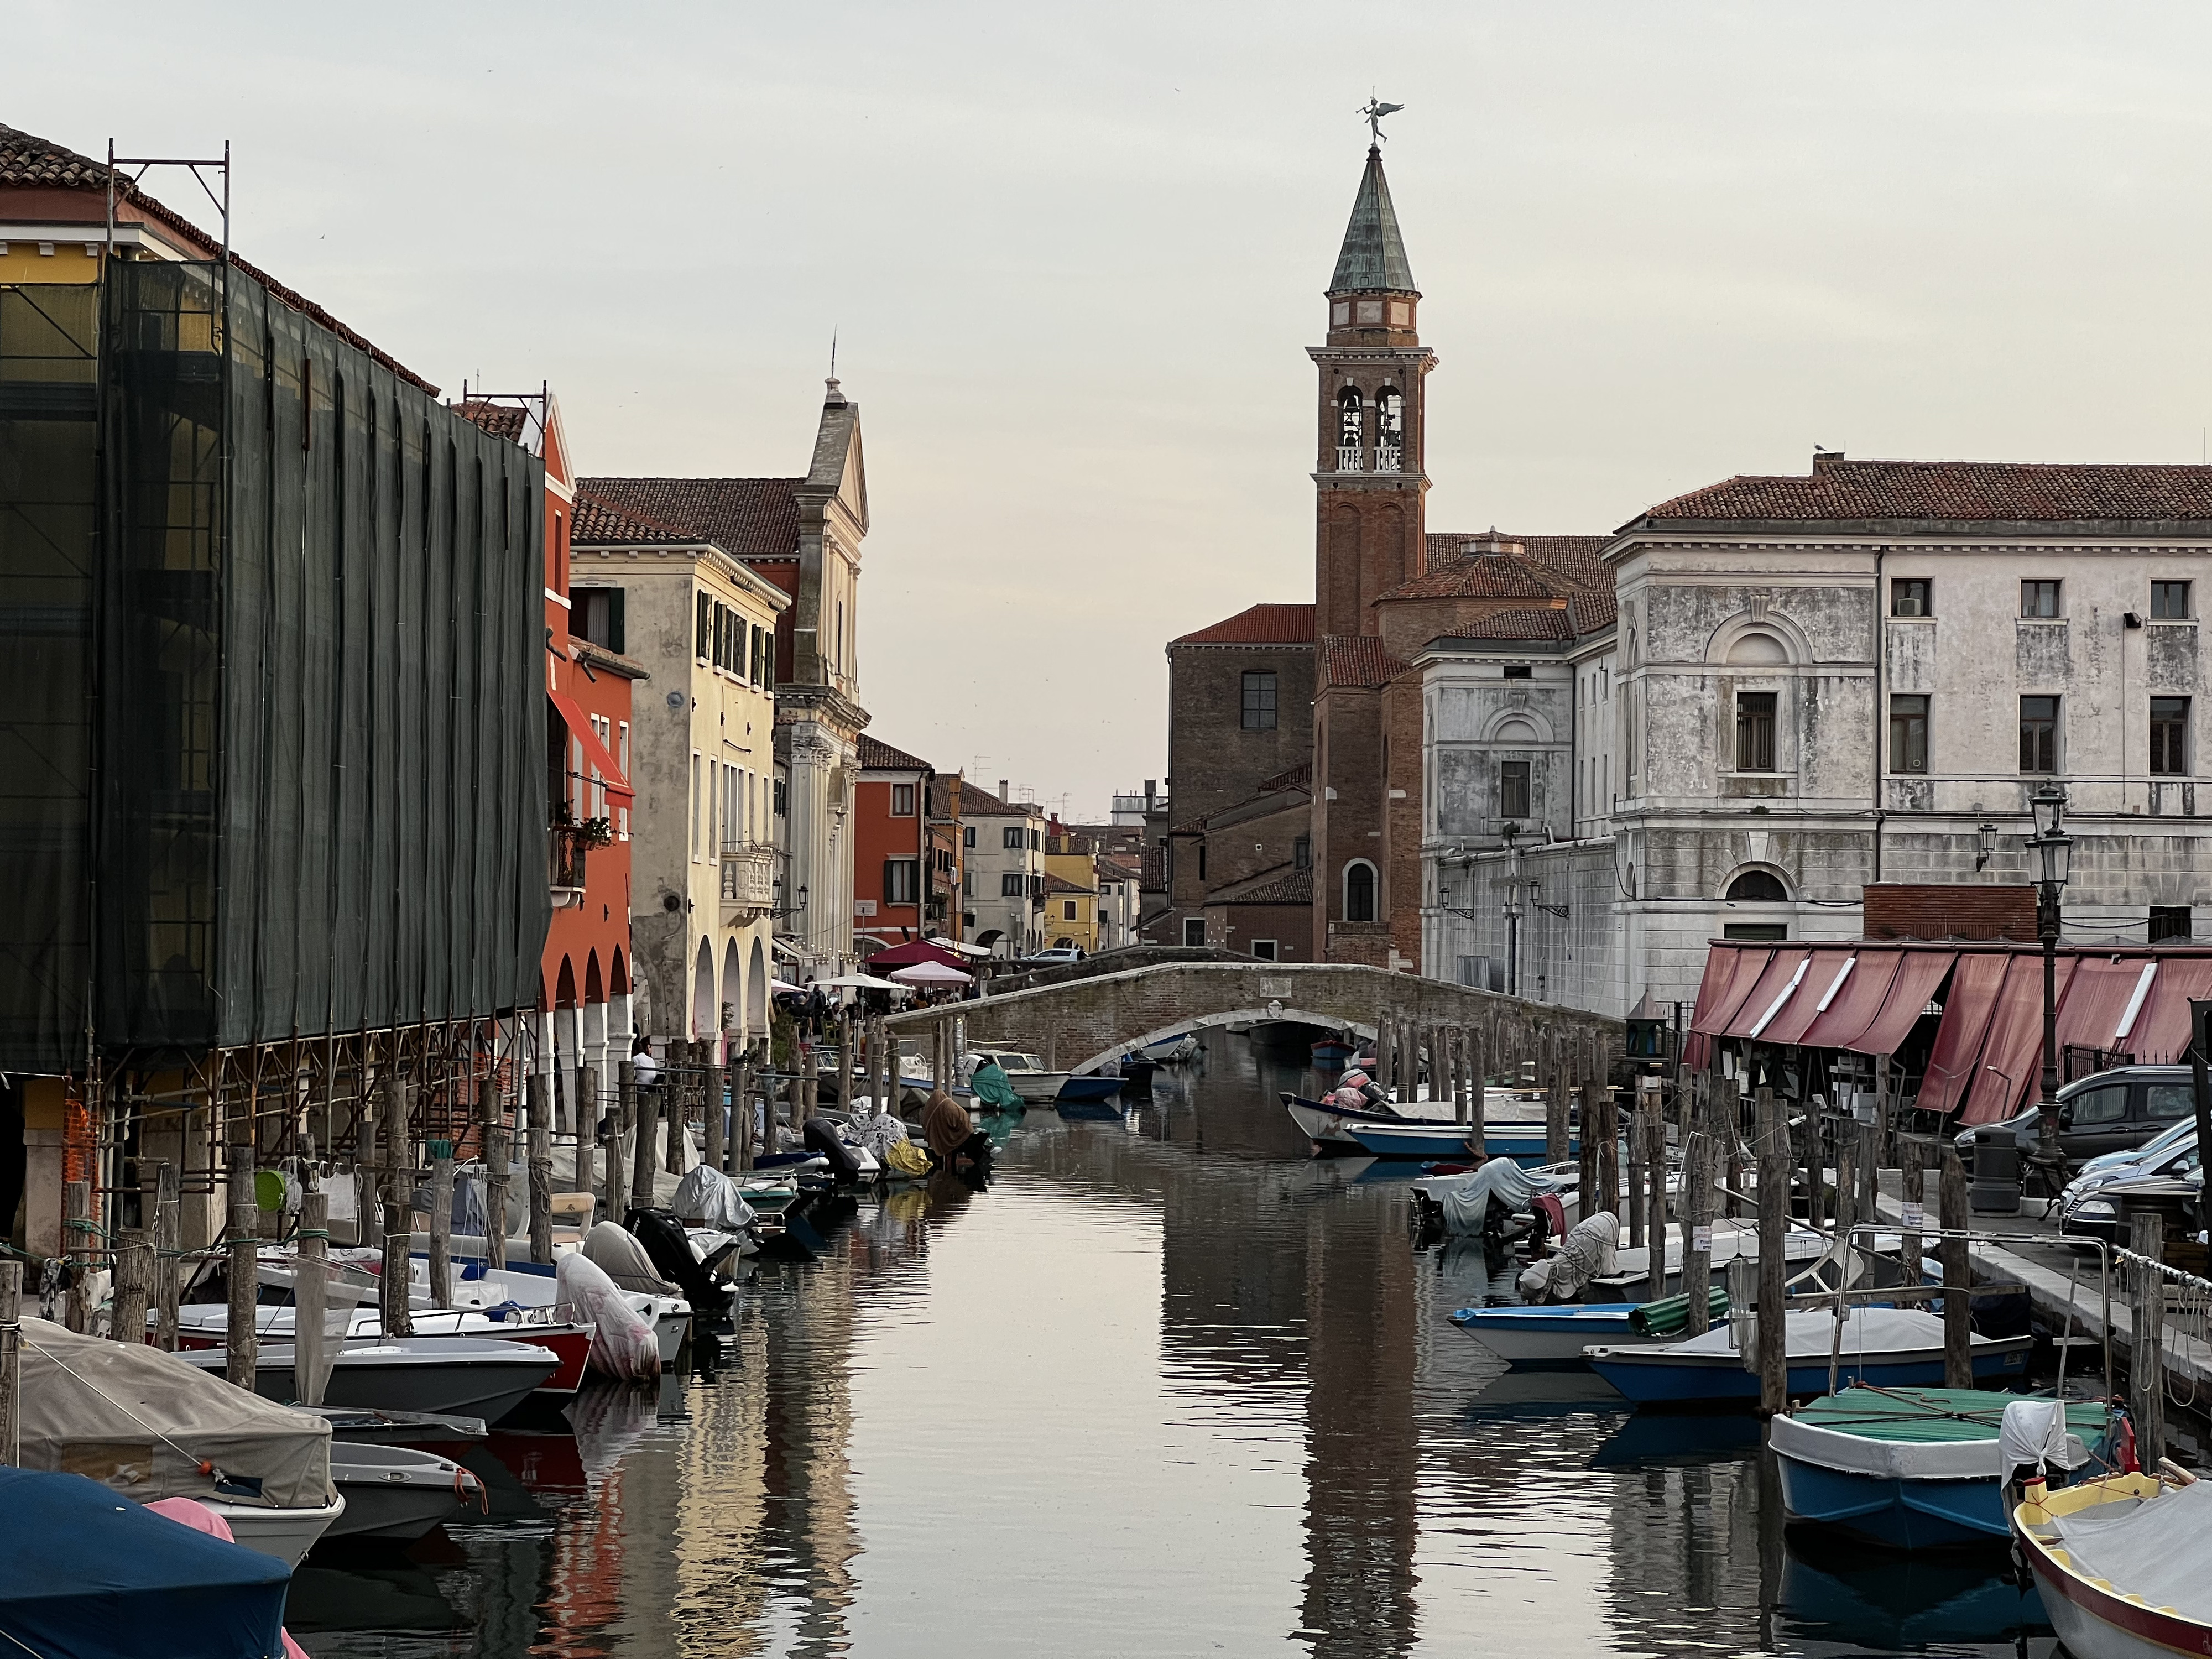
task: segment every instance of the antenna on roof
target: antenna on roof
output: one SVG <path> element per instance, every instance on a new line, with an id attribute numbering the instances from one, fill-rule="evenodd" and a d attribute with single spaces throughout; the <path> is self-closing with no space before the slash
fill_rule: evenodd
<path id="1" fill-rule="evenodd" d="M 831 349 L 830 358 L 830 377 L 834 380 L 836 375 L 837 337 L 837 326 L 833 323 L 833 335 Z"/>

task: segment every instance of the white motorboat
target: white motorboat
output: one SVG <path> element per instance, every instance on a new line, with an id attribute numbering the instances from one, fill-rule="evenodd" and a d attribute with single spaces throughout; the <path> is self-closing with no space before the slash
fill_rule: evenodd
<path id="1" fill-rule="evenodd" d="M 591 1333 L 590 1325 L 554 1321 L 550 1308 L 523 1310 L 505 1307 L 496 1314 L 468 1308 L 410 1310 L 410 1337 L 420 1339 L 459 1337 L 530 1344 L 552 1352 L 561 1363 L 537 1390 L 547 1395 L 568 1396 L 582 1384 Z M 228 1304 L 191 1304 L 179 1310 L 179 1348 L 185 1352 L 224 1346 L 228 1328 Z M 260 1340 L 285 1344 L 295 1341 L 295 1309 L 288 1305 L 257 1306 L 255 1325 Z M 380 1310 L 363 1308 L 343 1316 L 347 1322 L 342 1339 L 333 1328 L 330 1341 L 379 1341 L 384 1334 Z M 149 1312 L 149 1329 L 156 1317 Z"/>
<path id="2" fill-rule="evenodd" d="M 324 1399 L 331 1405 L 477 1417 L 495 1424 L 514 1411 L 562 1364 L 560 1354 L 530 1343 L 455 1335 L 349 1340 L 332 1354 Z M 269 1343 L 259 1347 L 254 1391 L 268 1400 L 289 1401 L 299 1397 L 294 1377 L 295 1350 L 289 1343 Z M 222 1371 L 227 1356 L 221 1349 L 180 1352 L 174 1358 L 214 1374 Z"/>
<path id="3" fill-rule="evenodd" d="M 331 1526 L 325 1536 L 413 1541 L 483 1497 L 483 1482 L 473 1474 L 442 1456 L 403 1445 L 334 1442 L 331 1455 L 331 1479 L 344 1503 L 344 1512 Z"/>
<path id="4" fill-rule="evenodd" d="M 1202 1052 L 1202 1046 L 1195 1033 L 1182 1033 L 1141 1046 L 1136 1052 L 1158 1063 L 1172 1065 L 1187 1062 Z"/>
<path id="5" fill-rule="evenodd" d="M 456 1282 L 455 1301 L 480 1308 L 510 1303 L 525 1310 L 543 1309 L 550 1312 L 557 1298 L 556 1279 L 550 1275 L 514 1269 L 487 1269 L 480 1278 Z M 690 1330 L 694 1310 L 684 1297 L 643 1291 L 623 1291 L 623 1300 L 652 1328 L 664 1367 L 673 1363 Z"/>
<path id="6" fill-rule="evenodd" d="M 21 1326 L 20 1461 L 21 1467 L 82 1474 L 140 1503 L 180 1496 L 203 1503 L 229 1522 L 237 1541 L 294 1565 L 346 1509 L 330 1477 L 331 1426 L 327 1421 L 231 1387 L 202 1365 L 144 1344 L 112 1342 L 76 1334 L 52 1321 L 26 1317 Z"/>
<path id="7" fill-rule="evenodd" d="M 971 1047 L 961 1059 L 958 1078 L 964 1085 L 984 1060 L 994 1060 L 1006 1074 L 1014 1092 L 1028 1104 L 1050 1104 L 1056 1101 L 1071 1073 L 1047 1069 L 1034 1054 L 1008 1048 Z"/>

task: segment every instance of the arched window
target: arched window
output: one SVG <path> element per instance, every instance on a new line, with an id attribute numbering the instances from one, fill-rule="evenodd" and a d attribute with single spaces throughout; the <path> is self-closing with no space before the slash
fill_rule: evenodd
<path id="1" fill-rule="evenodd" d="M 1364 471 L 1363 454 L 1364 441 L 1364 405 L 1362 395 L 1357 387 L 1346 386 L 1339 395 L 1338 471 L 1355 472 Z"/>
<path id="2" fill-rule="evenodd" d="M 1376 921 L 1376 872 L 1373 866 L 1364 860 L 1354 860 L 1346 865 L 1344 873 L 1344 915 L 1347 921 L 1369 922 Z"/>
<path id="3" fill-rule="evenodd" d="M 1726 896 L 1729 902 L 1781 902 L 1789 901 L 1789 894 L 1782 881 L 1771 872 L 1756 869 L 1744 872 L 1729 884 Z"/>
<path id="4" fill-rule="evenodd" d="M 1401 470 L 1403 450 L 1402 420 L 1402 396 L 1395 389 L 1385 386 L 1376 395 L 1376 472 L 1394 473 Z"/>

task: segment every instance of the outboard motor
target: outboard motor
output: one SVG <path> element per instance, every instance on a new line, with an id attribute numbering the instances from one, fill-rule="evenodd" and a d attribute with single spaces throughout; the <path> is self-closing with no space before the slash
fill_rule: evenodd
<path id="1" fill-rule="evenodd" d="M 841 1183 L 856 1182 L 861 1175 L 860 1165 L 850 1149 L 830 1124 L 818 1118 L 810 1117 L 804 1126 L 804 1146 L 808 1153 L 823 1158 Z"/>
<path id="2" fill-rule="evenodd" d="M 726 1312 L 732 1296 L 728 1286 L 717 1283 L 691 1252 L 684 1228 L 672 1212 L 665 1209 L 632 1209 L 626 1220 L 627 1230 L 639 1241 L 660 1276 L 681 1288 L 696 1314 L 710 1316 Z"/>

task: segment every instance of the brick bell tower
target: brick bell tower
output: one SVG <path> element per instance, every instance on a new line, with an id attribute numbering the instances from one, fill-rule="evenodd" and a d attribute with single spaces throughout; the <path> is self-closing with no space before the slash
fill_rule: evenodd
<path id="1" fill-rule="evenodd" d="M 1382 592 L 1425 570 L 1424 381 L 1437 359 L 1419 343 L 1419 291 L 1413 283 L 1376 143 L 1371 146 L 1328 295 L 1327 344 L 1308 349 L 1319 371 L 1317 423 L 1316 634 L 1322 636 L 1373 634 L 1378 629 L 1371 603 Z"/>

